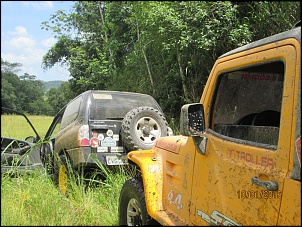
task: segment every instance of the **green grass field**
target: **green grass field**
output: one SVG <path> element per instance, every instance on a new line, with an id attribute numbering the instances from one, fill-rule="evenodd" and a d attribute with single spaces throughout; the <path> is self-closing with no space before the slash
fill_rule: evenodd
<path id="1" fill-rule="evenodd" d="M 26 121 L 24 117 L 16 115 L 1 115 L 1 135 L 4 135 L 9 137 L 18 138 L 26 138 L 27 136 L 34 135 L 34 133 L 27 122 Z M 47 116 L 39 116 L 29 115 L 28 118 L 33 125 L 36 130 L 43 139 L 53 119 L 53 117 Z"/>
<path id="2" fill-rule="evenodd" d="M 121 167 L 118 171 L 114 173 L 109 171 L 106 180 L 102 182 L 98 182 L 97 186 L 87 186 L 87 184 L 72 184 L 72 191 L 67 198 L 60 193 L 54 184 L 50 176 L 47 175 L 45 171 L 37 171 L 31 174 L 12 177 L 4 174 L 1 175 L 1 226 L 72 226 L 76 225 L 85 226 L 109 226 L 118 225 L 118 201 L 121 188 L 124 182 L 133 173 L 124 171 Z M 24 125 L 19 122 L 20 118 L 17 116 L 5 115 L 1 117 L 1 136 L 3 131 L 7 135 L 23 138 L 27 137 L 29 133 Z M 30 120 L 42 138 L 43 138 L 53 118 L 54 117 L 34 116 L 29 116 Z"/>

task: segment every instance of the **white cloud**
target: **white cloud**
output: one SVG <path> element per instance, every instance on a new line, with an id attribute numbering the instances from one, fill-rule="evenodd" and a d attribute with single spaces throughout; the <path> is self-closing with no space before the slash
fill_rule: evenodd
<path id="1" fill-rule="evenodd" d="M 34 9 L 41 10 L 48 10 L 53 8 L 53 4 L 52 1 L 23 1 L 23 4 L 27 7 L 33 7 Z"/>
<path id="2" fill-rule="evenodd" d="M 22 64 L 20 72 L 16 73 L 20 76 L 24 74 L 25 73 L 36 76 L 38 80 L 50 81 L 53 80 L 60 80 L 67 81 L 69 77 L 69 73 L 67 69 L 58 65 L 56 65 L 49 69 L 45 71 L 42 69 L 41 62 L 42 57 L 44 54 L 42 50 L 32 50 L 34 51 L 30 54 L 11 54 L 13 53 L 5 54 L 1 53 L 1 57 L 6 61 L 13 63 L 17 62 Z"/>
<path id="3" fill-rule="evenodd" d="M 52 37 L 45 31 L 40 28 L 41 21 L 44 21 L 44 12 L 46 15 L 51 14 L 51 11 L 55 9 L 53 4 L 58 4 L 51 1 L 33 1 L 15 2 L 1 1 L 1 19 L 2 17 L 1 25 L 1 57 L 2 59 L 11 63 L 18 63 L 22 64 L 20 70 L 17 74 L 19 77 L 25 73 L 36 76 L 37 79 L 46 81 L 55 80 L 60 80 L 67 81 L 70 75 L 66 67 L 62 67 L 57 64 L 51 68 L 44 71 L 42 68 L 43 57 L 52 46 L 56 43 L 57 39 Z M 11 12 L 18 13 L 18 17 L 15 17 Z M 50 10 L 48 11 L 36 12 L 42 10 Z M 20 3 L 24 6 L 20 8 Z M 26 20 L 22 20 L 22 18 L 26 18 Z M 64 4 L 68 4 L 65 1 Z"/>
<path id="4" fill-rule="evenodd" d="M 35 46 L 35 42 L 32 38 L 28 37 L 21 37 L 23 36 L 19 37 L 13 38 L 8 41 L 5 42 L 5 45 L 10 45 L 8 46 L 14 49 L 20 49 L 18 48 L 26 49 L 31 48 Z"/>
<path id="5" fill-rule="evenodd" d="M 48 49 L 55 44 L 56 40 L 55 38 L 49 38 L 42 40 L 38 42 L 27 32 L 27 29 L 21 26 L 18 26 L 12 31 L 5 32 L 6 40 L 2 42 L 3 49 L 10 51 L 1 52 L 1 58 L 11 63 L 15 63 L 17 62 L 22 64 L 20 72 L 18 74 L 19 76 L 26 73 L 37 76 L 37 79 L 48 80 L 66 80 L 69 74 L 67 70 L 61 67 L 56 65 L 50 69 L 43 71 L 42 66 L 42 60 L 47 51 L 42 47 L 46 47 Z"/>
<path id="6" fill-rule="evenodd" d="M 22 70 L 23 68 L 26 73 L 25 67 L 26 69 L 26 66 L 36 66 L 38 65 L 40 69 L 41 61 L 41 59 L 43 55 L 43 52 L 40 50 L 35 50 L 36 49 L 29 51 L 29 50 L 26 52 L 16 54 L 14 53 L 4 54 L 6 53 L 1 53 L 1 58 L 2 58 L 7 61 L 13 63 L 17 62 L 22 64 L 23 65 Z"/>
<path id="7" fill-rule="evenodd" d="M 8 35 L 15 35 L 28 36 L 29 34 L 28 35 L 27 29 L 21 26 L 16 26 L 15 29 L 15 31 L 11 32 L 7 32 Z"/>
<path id="8" fill-rule="evenodd" d="M 44 46 L 48 48 L 52 47 L 56 42 L 56 39 L 54 38 L 50 38 L 43 40 L 40 42 L 42 46 Z"/>
<path id="9" fill-rule="evenodd" d="M 17 52 L 19 54 L 23 52 L 21 51 L 28 50 L 36 47 L 36 42 L 33 37 L 28 34 L 27 29 L 21 26 L 17 26 L 13 32 L 9 31 L 5 33 L 6 38 L 2 45 L 4 44 L 4 48 L 9 50 L 13 50 Z"/>

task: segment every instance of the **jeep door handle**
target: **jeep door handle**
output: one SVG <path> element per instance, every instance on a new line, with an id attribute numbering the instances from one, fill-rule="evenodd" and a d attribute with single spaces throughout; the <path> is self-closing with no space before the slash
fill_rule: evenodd
<path id="1" fill-rule="evenodd" d="M 277 191 L 278 189 L 278 182 L 272 181 L 266 181 L 262 180 L 255 176 L 253 176 L 251 180 L 253 185 L 254 184 L 260 186 L 268 190 L 273 191 Z"/>

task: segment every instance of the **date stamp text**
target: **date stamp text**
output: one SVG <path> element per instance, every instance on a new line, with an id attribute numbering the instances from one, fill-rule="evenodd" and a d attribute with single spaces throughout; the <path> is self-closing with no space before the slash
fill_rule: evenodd
<path id="1" fill-rule="evenodd" d="M 282 195 L 282 191 L 278 191 L 260 190 L 255 191 L 253 190 L 239 190 L 235 193 L 237 193 L 237 197 L 240 199 L 280 199 Z"/>

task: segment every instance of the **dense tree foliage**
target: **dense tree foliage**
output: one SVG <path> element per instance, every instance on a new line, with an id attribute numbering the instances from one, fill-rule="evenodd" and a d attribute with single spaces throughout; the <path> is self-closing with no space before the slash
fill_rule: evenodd
<path id="1" fill-rule="evenodd" d="M 58 39 L 57 43 L 52 47 L 44 57 L 43 64 L 46 69 L 57 63 L 66 64 L 69 68 L 72 78 L 69 82 L 73 89 L 75 95 L 89 89 L 121 90 L 147 93 L 153 95 L 163 108 L 169 119 L 178 118 L 181 105 L 190 102 L 198 102 L 211 69 L 216 59 L 223 53 L 252 41 L 289 29 L 300 20 L 300 2 L 271 2 L 195 1 L 76 1 L 69 12 L 59 11 L 41 25 L 43 29 L 51 30 Z"/>
<path id="2" fill-rule="evenodd" d="M 53 89 L 45 94 L 44 89 L 44 84 L 41 80 L 36 80 L 36 76 L 27 74 L 27 73 L 19 77 L 15 73 L 19 71 L 20 63 L 10 63 L 2 59 L 1 60 L 1 106 L 11 108 L 23 112 L 30 114 L 40 115 L 53 116 L 72 98 L 68 93 L 68 82 L 63 82 L 58 89 L 53 88 Z"/>
<path id="3" fill-rule="evenodd" d="M 19 70 L 19 63 L 9 63 L 1 60 L 1 100 L 3 106 L 9 106 L 29 113 L 53 115 L 71 99 L 82 92 L 91 89 L 101 89 L 140 92 L 150 94 L 160 103 L 170 122 L 178 118 L 181 106 L 186 103 L 199 101 L 208 76 L 215 61 L 221 54 L 248 43 L 289 29 L 300 20 L 300 1 L 264 1 L 241 2 L 229 1 L 75 1 L 73 6 L 68 12 L 60 10 L 50 17 L 49 21 L 42 22 L 41 28 L 51 31 L 58 40 L 49 50 L 43 58 L 43 66 L 46 70 L 57 64 L 62 64 L 68 67 L 72 79 L 62 84 L 60 88 L 49 90 L 43 94 L 43 84 L 32 75 L 25 74 L 19 78 L 15 73 Z"/>
<path id="4" fill-rule="evenodd" d="M 44 81 L 44 92 L 48 92 L 51 88 L 59 88 L 63 81 L 59 80 L 56 80 L 52 81 Z"/>

